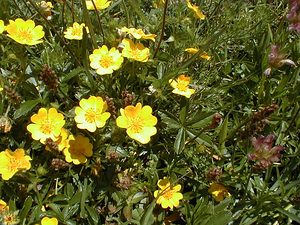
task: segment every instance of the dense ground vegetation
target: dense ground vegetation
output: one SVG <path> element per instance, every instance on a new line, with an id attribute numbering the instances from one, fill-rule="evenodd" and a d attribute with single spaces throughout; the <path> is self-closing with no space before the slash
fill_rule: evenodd
<path id="1" fill-rule="evenodd" d="M 1 0 L 0 23 L 0 202 L 1 224 L 146 224 L 197 224 L 201 225 L 252 224 L 300 224 L 300 151 L 299 147 L 300 107 L 300 0 L 196 0 L 52 0 L 47 2 L 34 0 Z"/>

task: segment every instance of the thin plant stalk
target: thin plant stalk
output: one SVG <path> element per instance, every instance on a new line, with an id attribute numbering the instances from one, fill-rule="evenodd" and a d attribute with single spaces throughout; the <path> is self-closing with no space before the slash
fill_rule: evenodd
<path id="1" fill-rule="evenodd" d="M 166 17 L 167 12 L 168 0 L 165 1 L 163 16 L 162 27 L 160 38 L 154 53 L 153 58 L 153 60 L 156 56 L 160 47 L 162 40 L 163 40 L 165 27 Z"/>

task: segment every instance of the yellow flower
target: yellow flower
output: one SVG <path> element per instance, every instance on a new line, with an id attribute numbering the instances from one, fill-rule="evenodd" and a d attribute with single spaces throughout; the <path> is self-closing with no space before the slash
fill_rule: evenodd
<path id="1" fill-rule="evenodd" d="M 169 208 L 173 209 L 173 207 L 178 207 L 179 205 L 179 200 L 183 199 L 183 195 L 179 192 L 181 189 L 181 185 L 179 184 L 175 186 L 173 186 L 170 184 L 170 180 L 167 178 L 163 178 L 165 179 L 160 179 L 157 184 L 160 189 L 161 190 L 156 190 L 154 193 L 154 197 L 157 198 L 156 202 L 162 206 L 162 208 Z"/>
<path id="2" fill-rule="evenodd" d="M 185 51 L 191 54 L 197 54 L 199 51 L 199 49 L 195 48 L 186 48 Z M 200 54 L 199 57 L 205 59 L 209 61 L 210 59 L 211 61 L 211 56 L 210 56 L 205 52 L 204 52 Z"/>
<path id="3" fill-rule="evenodd" d="M 75 110 L 75 114 L 76 114 L 75 118 L 74 118 L 77 124 L 77 127 L 81 129 L 86 129 L 91 132 L 95 132 L 96 128 L 100 128 L 105 126 L 106 120 L 110 117 L 110 113 L 109 112 L 105 112 L 107 109 L 107 105 L 105 101 L 100 97 L 91 96 L 87 99 L 81 99 L 79 103 L 80 107 L 76 107 Z"/>
<path id="4" fill-rule="evenodd" d="M 21 44 L 31 45 L 35 45 L 43 42 L 44 41 L 40 39 L 43 38 L 45 33 L 44 34 L 43 28 L 41 25 L 35 26 L 35 22 L 32 20 L 28 20 L 24 21 L 23 19 L 19 18 L 14 21 L 9 19 L 9 23 L 6 27 L 6 31 L 8 32 L 8 36 L 17 42 Z"/>
<path id="5" fill-rule="evenodd" d="M 50 17 L 51 15 L 51 9 L 53 9 L 54 8 L 51 2 L 42 1 L 36 4 L 40 7 L 41 13 L 47 17 Z"/>
<path id="6" fill-rule="evenodd" d="M 4 31 L 6 27 L 5 28 L 4 21 L 2 20 L 0 20 L 0 33 L 1 35 Z"/>
<path id="7" fill-rule="evenodd" d="M 41 221 L 41 225 L 58 225 L 58 220 L 55 218 L 44 217 Z"/>
<path id="8" fill-rule="evenodd" d="M 109 6 L 111 2 L 112 1 L 102 0 L 93 0 L 93 1 L 95 5 L 97 10 L 105 9 L 105 8 L 109 7 Z M 95 8 L 91 0 L 86 0 L 86 5 L 88 10 L 95 10 Z"/>
<path id="9" fill-rule="evenodd" d="M 91 55 L 89 56 L 90 62 L 90 66 L 94 69 L 95 69 L 97 74 L 101 75 L 108 74 L 112 74 L 113 72 L 114 71 L 119 69 L 124 60 L 120 52 L 114 47 L 112 48 L 108 51 L 107 45 L 103 45 L 101 48 L 95 49 Z"/>
<path id="10" fill-rule="evenodd" d="M 208 191 L 212 195 L 215 200 L 219 202 L 223 200 L 225 197 L 229 197 L 232 195 L 228 192 L 227 188 L 220 184 L 216 183 L 212 183 L 209 188 Z"/>
<path id="11" fill-rule="evenodd" d="M 169 80 L 170 85 L 175 89 L 171 92 L 173 93 L 185 96 L 185 97 L 190 98 L 191 95 L 194 94 L 195 90 L 190 88 L 189 89 L 190 77 L 186 76 L 182 74 L 176 80 L 172 79 Z"/>
<path id="12" fill-rule="evenodd" d="M 63 114 L 57 112 L 56 108 L 51 108 L 48 110 L 44 108 L 40 108 L 37 114 L 35 114 L 31 116 L 31 120 L 32 124 L 27 125 L 27 130 L 32 134 L 32 138 L 35 140 L 40 140 L 41 143 L 45 143 L 45 140 L 49 138 L 53 140 L 54 141 L 56 141 L 58 136 L 60 135 L 63 125 L 64 127 L 65 122 Z"/>
<path id="13" fill-rule="evenodd" d="M 21 170 L 27 170 L 31 168 L 31 164 L 29 161 L 31 160 L 30 156 L 25 155 L 25 153 L 24 149 L 19 148 L 21 149 L 16 149 L 14 152 L 8 149 L 4 151 L 0 152 L 0 174 L 2 175 L 2 179 L 7 180 L 8 180 L 15 175 L 14 174 Z"/>
<path id="14" fill-rule="evenodd" d="M 0 214 L 4 211 L 5 211 L 9 210 L 9 208 L 6 203 L 6 202 L 1 199 L 0 200 Z"/>
<path id="15" fill-rule="evenodd" d="M 142 29 L 138 29 L 132 28 L 123 27 L 122 29 L 121 27 L 121 32 L 128 33 L 126 34 L 131 34 L 134 38 L 139 39 L 149 39 L 153 41 L 154 43 L 155 41 L 155 37 L 158 35 L 152 34 L 145 34 L 143 30 Z"/>
<path id="16" fill-rule="evenodd" d="M 204 20 L 206 17 L 202 12 L 200 8 L 197 6 L 190 3 L 190 0 L 186 0 L 188 8 L 189 8 L 194 12 L 195 16 L 196 17 L 202 20 Z"/>
<path id="17" fill-rule="evenodd" d="M 123 39 L 122 42 L 123 48 L 122 52 L 122 56 L 127 58 L 142 62 L 147 62 L 149 58 L 150 52 L 149 48 L 144 47 L 144 45 L 140 43 L 135 44 L 132 40 L 128 39 Z"/>
<path id="18" fill-rule="evenodd" d="M 88 34 L 88 29 L 85 25 L 84 23 L 80 24 L 79 24 L 76 22 L 74 22 L 72 27 L 68 27 L 67 29 L 64 33 L 64 37 L 67 39 L 74 40 L 82 40 L 83 36 L 83 29 L 85 28 Z"/>
<path id="19" fill-rule="evenodd" d="M 127 129 L 126 131 L 130 138 L 140 142 L 140 143 L 145 144 L 149 142 L 150 141 L 150 137 L 156 134 L 157 130 L 155 126 L 157 122 L 157 118 L 156 117 L 152 115 L 152 109 L 151 107 L 147 105 L 143 107 L 141 103 L 137 103 L 136 107 L 131 105 L 126 107 L 124 108 L 126 109 L 120 109 L 121 115 L 116 119 L 116 123 L 118 127 Z"/>
<path id="20" fill-rule="evenodd" d="M 85 163 L 87 162 L 87 158 L 85 157 L 91 157 L 93 153 L 92 148 L 93 150 L 93 145 L 90 143 L 88 138 L 81 135 L 79 135 L 75 137 L 74 140 L 69 140 L 69 148 L 65 148 L 63 151 L 63 152 L 65 156 L 65 160 L 70 163 L 72 162 L 76 165 L 78 165 L 81 163 Z"/>
<path id="21" fill-rule="evenodd" d="M 69 136 L 73 136 L 71 135 L 70 135 L 68 130 L 64 128 L 62 128 L 61 131 L 60 135 L 57 138 L 56 136 L 56 140 L 55 142 L 57 145 L 58 151 L 63 151 L 64 149 L 69 147 Z M 50 146 L 46 146 L 46 150 L 50 151 L 52 150 L 48 147 Z"/>
<path id="22" fill-rule="evenodd" d="M 18 211 L 10 211 L 6 210 L 8 211 L 4 211 L 1 216 L 1 225 L 14 225 L 19 224 L 20 220 L 18 218 Z"/>

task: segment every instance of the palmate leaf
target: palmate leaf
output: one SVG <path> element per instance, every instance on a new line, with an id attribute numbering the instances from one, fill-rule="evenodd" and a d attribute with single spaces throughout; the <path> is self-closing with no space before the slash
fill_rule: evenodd
<path id="1" fill-rule="evenodd" d="M 226 199 L 220 203 L 216 206 L 214 206 L 210 201 L 210 203 L 206 200 L 202 199 L 198 201 L 198 202 L 192 211 L 192 216 L 191 225 L 226 225 L 230 222 L 232 215 L 232 213 L 227 209 L 229 205 L 230 201 L 230 199 Z"/>

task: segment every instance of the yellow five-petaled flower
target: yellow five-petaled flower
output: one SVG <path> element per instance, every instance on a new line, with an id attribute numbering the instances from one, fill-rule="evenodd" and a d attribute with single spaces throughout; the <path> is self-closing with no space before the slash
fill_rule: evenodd
<path id="1" fill-rule="evenodd" d="M 145 46 L 141 43 L 137 43 L 135 44 L 132 40 L 128 39 L 124 38 L 126 39 L 123 39 L 121 44 L 123 45 L 122 56 L 137 61 L 143 62 L 147 62 L 149 58 L 150 52 L 149 48 L 143 47 Z"/>
<path id="2" fill-rule="evenodd" d="M 114 47 L 109 50 L 108 49 L 106 45 L 103 45 L 101 48 L 95 49 L 91 55 L 89 56 L 90 62 L 90 66 L 94 69 L 95 69 L 97 74 L 101 75 L 108 74 L 112 74 L 114 70 L 118 70 L 123 62 L 123 58 L 120 52 Z"/>
<path id="3" fill-rule="evenodd" d="M 61 132 L 63 126 L 64 126 L 65 122 L 63 114 L 57 112 L 56 108 L 51 108 L 48 110 L 44 108 L 40 108 L 37 114 L 35 114 L 31 116 L 31 120 L 32 124 L 27 125 L 27 129 L 31 134 L 33 139 L 36 140 L 40 140 L 40 142 L 44 144 L 46 140 L 46 139 L 50 138 L 54 141 L 56 141 Z"/>
<path id="4" fill-rule="evenodd" d="M 78 40 L 82 40 L 83 36 L 83 29 L 86 29 L 87 33 L 89 32 L 88 28 L 86 27 L 84 23 L 80 24 L 76 22 L 74 22 L 72 27 L 68 27 L 66 31 L 64 33 L 64 37 L 67 39 L 73 40 L 71 39 Z"/>
<path id="5" fill-rule="evenodd" d="M 6 26 L 6 30 L 8 34 L 8 36 L 17 42 L 21 44 L 31 45 L 35 45 L 43 42 L 44 41 L 40 39 L 43 38 L 45 33 L 44 34 L 43 28 L 41 25 L 35 26 L 35 22 L 32 20 L 28 20 L 24 21 L 23 19 L 19 18 L 14 21 L 13 20 L 9 20 L 9 24 Z"/>
<path id="6" fill-rule="evenodd" d="M 12 177 L 19 171 L 23 170 L 27 170 L 31 168 L 31 162 L 30 164 L 31 157 L 26 155 L 24 149 L 19 148 L 21 149 L 17 149 L 14 151 L 7 149 L 4 151 L 0 152 L 0 173 L 2 176 L 3 180 L 8 180 Z"/>
<path id="7" fill-rule="evenodd" d="M 221 184 L 217 183 L 212 183 L 209 188 L 208 191 L 212 195 L 215 200 L 219 202 L 223 200 L 226 197 L 230 197 L 231 195 L 226 187 Z"/>
<path id="8" fill-rule="evenodd" d="M 92 148 L 93 150 L 93 146 L 90 142 L 88 138 L 81 135 L 78 135 L 72 138 L 69 137 L 69 147 L 64 149 L 63 152 L 65 156 L 65 160 L 70 163 L 71 162 L 75 164 L 75 165 L 79 165 L 81 163 L 86 163 L 87 161 L 87 157 L 91 157 L 93 153 Z"/>
<path id="9" fill-rule="evenodd" d="M 180 183 L 175 186 L 172 186 L 169 179 L 167 178 L 163 178 L 165 179 L 160 179 L 157 184 L 160 189 L 161 190 L 156 190 L 154 193 L 154 197 L 156 198 L 156 202 L 162 206 L 162 208 L 169 208 L 173 209 L 173 207 L 178 207 L 179 205 L 179 200 L 183 199 L 183 195 L 180 193 L 181 187 Z"/>
<path id="10" fill-rule="evenodd" d="M 186 76 L 182 74 L 176 80 L 172 79 L 169 80 L 170 85 L 175 89 L 172 92 L 179 95 L 185 96 L 186 98 L 190 98 L 193 93 L 194 95 L 195 90 L 190 88 L 189 87 L 190 81 L 190 77 Z"/>
<path id="11" fill-rule="evenodd" d="M 121 114 L 122 115 L 117 118 L 116 123 L 120 128 L 126 128 L 126 131 L 129 137 L 143 144 L 145 144 L 149 142 L 150 141 L 150 137 L 156 134 L 157 130 L 155 126 L 157 122 L 157 118 L 156 117 L 152 115 L 152 109 L 151 107 L 147 105 L 143 107 L 141 103 L 137 103 L 136 107 L 132 105 L 125 107 L 125 109 L 120 109 Z"/>
<path id="12" fill-rule="evenodd" d="M 91 132 L 95 132 L 96 128 L 100 128 L 104 126 L 107 120 L 110 116 L 110 112 L 106 112 L 107 108 L 107 104 L 101 97 L 91 96 L 87 99 L 81 99 L 79 103 L 80 107 L 75 107 L 75 114 L 76 114 L 75 118 L 74 118 L 77 124 L 77 127 L 81 129 L 86 129 Z"/>
<path id="13" fill-rule="evenodd" d="M 93 2 L 90 0 L 86 0 L 86 5 L 88 10 L 95 10 L 95 9 L 94 5 L 95 4 L 97 10 L 105 9 L 105 8 L 109 7 L 109 6 L 111 2 L 112 1 L 104 0 L 93 0 Z M 93 3 L 94 1 L 94 4 Z"/>

